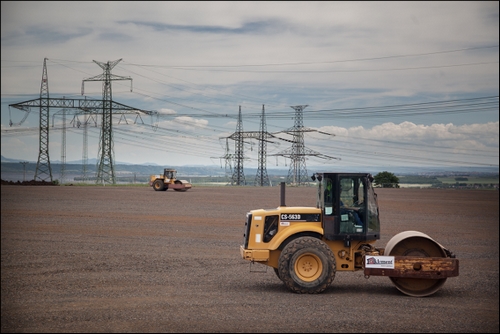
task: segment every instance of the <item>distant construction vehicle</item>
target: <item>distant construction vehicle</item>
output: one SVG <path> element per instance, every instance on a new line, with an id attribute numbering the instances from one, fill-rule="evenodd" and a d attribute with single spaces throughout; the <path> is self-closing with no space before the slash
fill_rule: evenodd
<path id="1" fill-rule="evenodd" d="M 192 188 L 192 184 L 185 180 L 178 180 L 176 177 L 177 171 L 174 169 L 165 168 L 163 175 L 150 175 L 149 185 L 152 186 L 155 191 L 165 191 L 169 189 L 172 189 L 176 191 L 186 191 Z"/>

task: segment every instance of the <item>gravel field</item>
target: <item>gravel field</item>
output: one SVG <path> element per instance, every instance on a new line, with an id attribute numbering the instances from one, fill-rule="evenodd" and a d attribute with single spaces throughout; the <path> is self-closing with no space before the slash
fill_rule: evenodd
<path id="1" fill-rule="evenodd" d="M 331 287 L 319 295 L 299 295 L 288 291 L 270 268 L 262 265 L 252 265 L 240 258 L 239 246 L 242 241 L 245 215 L 250 209 L 275 208 L 280 204 L 280 187 L 194 187 L 186 192 L 154 192 L 151 187 L 45 186 L 21 186 L 1 185 L 1 332 L 229 332 L 365 332 L 405 332 L 499 333 L 499 191 L 424 189 L 377 189 L 380 208 L 382 237 L 376 244 L 383 248 L 391 237 L 401 231 L 414 230 L 424 232 L 455 253 L 460 262 L 460 276 L 447 280 L 442 289 L 432 296 L 419 298 L 405 296 L 395 288 L 387 277 L 364 278 L 362 272 L 338 272 Z M 316 206 L 315 188 L 286 188 L 286 206 Z"/>

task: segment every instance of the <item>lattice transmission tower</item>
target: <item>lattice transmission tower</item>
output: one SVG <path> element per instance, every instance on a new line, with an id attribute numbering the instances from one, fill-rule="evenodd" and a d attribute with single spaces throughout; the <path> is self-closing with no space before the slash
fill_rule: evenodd
<path id="1" fill-rule="evenodd" d="M 223 156 L 219 157 L 210 157 L 213 158 L 223 159 L 225 162 L 225 177 L 227 181 L 228 179 L 231 184 L 232 178 L 233 173 L 232 162 L 234 158 L 234 155 L 230 153 L 229 145 L 228 140 L 228 136 L 224 139 L 226 140 L 225 147 L 225 152 Z M 221 164 L 221 169 L 222 167 L 222 162 Z"/>
<path id="2" fill-rule="evenodd" d="M 241 111 L 241 105 L 240 107 L 236 132 L 227 138 L 235 140 L 235 154 L 233 155 L 226 153 L 226 164 L 229 159 L 233 159 L 235 163 L 231 185 L 239 185 L 246 184 L 243 171 L 244 153 L 243 149 L 245 143 L 244 139 L 255 139 L 259 141 L 258 160 L 258 167 L 255 182 L 255 186 L 260 186 L 271 185 L 268 175 L 266 166 L 267 148 L 267 143 L 277 144 L 277 143 L 269 140 L 269 138 L 277 138 L 272 134 L 268 133 L 265 118 L 265 109 L 263 104 L 262 109 L 260 127 L 260 131 L 243 131 Z"/>
<path id="3" fill-rule="evenodd" d="M 60 177 L 60 183 L 63 184 L 64 182 L 66 170 L 66 109 L 62 109 L 62 128 L 61 149 L 61 156 Z"/>
<path id="4" fill-rule="evenodd" d="M 102 124 L 99 144 L 97 173 L 96 184 L 102 183 L 100 184 L 108 183 L 115 184 L 116 182 L 114 167 L 114 150 L 113 143 L 112 120 L 113 115 L 112 102 L 112 87 L 111 82 L 117 80 L 131 80 L 133 78 L 113 75 L 112 76 L 111 71 L 122 59 L 111 61 L 104 63 L 92 60 L 103 69 L 103 74 L 82 80 L 82 94 L 83 96 L 84 84 L 85 81 L 103 81 L 102 92 L 103 107 L 102 108 Z"/>
<path id="5" fill-rule="evenodd" d="M 82 180 L 84 183 L 89 180 L 88 171 L 88 128 L 91 121 L 93 122 L 95 127 L 97 127 L 97 122 L 94 115 L 90 114 L 83 114 L 83 118 L 84 120 L 82 124 L 78 119 L 78 127 L 83 126 L 83 138 L 82 161 Z"/>
<path id="6" fill-rule="evenodd" d="M 88 115 L 83 115 L 84 119 L 83 126 L 83 135 L 82 156 L 82 180 L 84 183 L 87 182 L 88 178 L 88 170 L 87 172 L 88 159 Z"/>
<path id="7" fill-rule="evenodd" d="M 308 182 L 307 168 L 306 167 L 305 156 L 304 135 L 302 131 L 303 127 L 303 111 L 308 105 L 300 105 L 291 107 L 295 110 L 295 119 L 294 126 L 291 130 L 293 137 L 291 161 L 289 170 L 287 178 L 287 183 L 299 185 Z"/>
<path id="8" fill-rule="evenodd" d="M 267 146 L 267 136 L 268 138 L 267 127 L 265 117 L 265 110 L 263 104 L 262 109 L 259 137 L 258 164 L 258 168 L 255 180 L 255 185 L 258 186 L 270 185 L 269 177 L 268 177 L 266 164 Z"/>
<path id="9" fill-rule="evenodd" d="M 40 107 L 39 120 L 39 152 L 36 170 L 34 180 L 46 181 L 49 180 L 52 182 L 52 171 L 50 163 L 49 150 L 49 99 L 48 78 L 46 62 L 48 58 L 44 58 L 40 95 L 40 101 L 39 109 Z"/>
<path id="10" fill-rule="evenodd" d="M 293 136 L 292 147 L 273 155 L 287 157 L 290 159 L 290 166 L 287 178 L 287 183 L 293 185 L 303 185 L 309 182 L 306 164 L 306 156 L 315 156 L 315 157 L 329 160 L 334 159 L 340 160 L 340 158 L 331 157 L 312 150 L 305 147 L 304 140 L 304 132 L 316 132 L 331 136 L 335 135 L 303 127 L 303 111 L 308 105 L 300 105 L 298 106 L 291 106 L 295 111 L 295 120 L 294 127 L 288 130 L 282 131 Z"/>
<path id="11" fill-rule="evenodd" d="M 246 181 L 245 180 L 243 164 L 244 154 L 243 148 L 244 144 L 243 137 L 244 139 L 243 132 L 242 115 L 241 110 L 241 106 L 239 106 L 239 111 L 237 124 L 235 133 L 229 138 L 235 139 L 235 163 L 232 177 L 231 184 L 238 185 L 245 185 Z"/>

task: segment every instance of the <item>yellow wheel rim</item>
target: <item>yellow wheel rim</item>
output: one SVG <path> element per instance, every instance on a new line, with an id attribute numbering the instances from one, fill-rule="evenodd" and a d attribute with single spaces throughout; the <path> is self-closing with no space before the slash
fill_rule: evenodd
<path id="1" fill-rule="evenodd" d="M 313 254 L 304 254 L 297 259 L 295 263 L 295 272 L 300 279 L 304 281 L 309 282 L 316 280 L 321 274 L 323 270 L 323 265 L 319 257 Z"/>

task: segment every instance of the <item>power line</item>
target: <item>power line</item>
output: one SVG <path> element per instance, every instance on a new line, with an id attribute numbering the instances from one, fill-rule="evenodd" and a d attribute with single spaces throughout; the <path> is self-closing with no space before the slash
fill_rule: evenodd
<path id="1" fill-rule="evenodd" d="M 452 53 L 485 49 L 496 48 L 500 45 L 493 45 L 491 46 L 485 46 L 465 48 L 459 49 L 438 51 L 422 53 L 399 55 L 393 55 L 377 57 L 360 58 L 356 58 L 340 60 L 309 62 L 289 62 L 275 63 L 253 64 L 227 65 L 150 65 L 130 63 L 130 65 L 145 67 L 170 68 L 174 69 L 199 68 L 214 68 L 212 67 L 221 68 L 248 67 L 256 67 L 279 66 L 313 65 L 322 64 L 329 64 L 351 62 L 359 62 L 398 58 L 415 57 L 427 56 L 434 55 Z"/>

